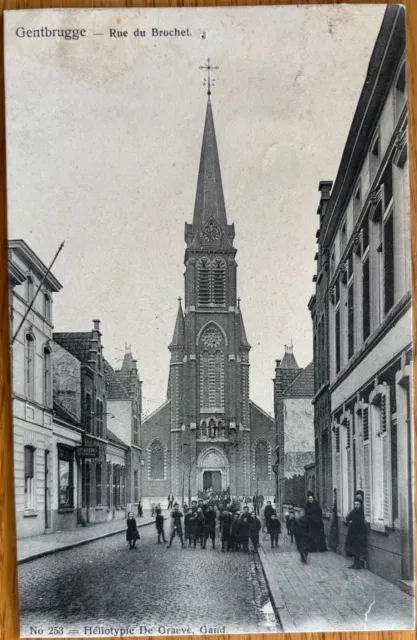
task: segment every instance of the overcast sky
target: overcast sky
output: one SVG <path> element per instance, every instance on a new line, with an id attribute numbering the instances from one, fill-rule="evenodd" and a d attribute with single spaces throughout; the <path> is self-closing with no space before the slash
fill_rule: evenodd
<path id="1" fill-rule="evenodd" d="M 114 367 L 120 365 L 126 343 L 130 344 L 143 381 L 144 411 L 154 410 L 166 397 L 169 361 L 168 345 L 172 337 L 179 295 L 183 296 L 184 223 L 192 221 L 199 160 L 207 99 L 199 66 L 210 56 L 217 67 L 212 100 L 228 221 L 235 224 L 238 270 L 238 291 L 251 350 L 251 399 L 272 413 L 275 358 L 282 358 L 285 344 L 292 344 L 300 367 L 312 360 L 312 329 L 307 304 L 313 293 L 319 180 L 334 180 L 384 10 L 383 5 L 335 6 L 210 8 L 206 9 L 58 10 L 7 12 L 6 25 L 7 137 L 9 238 L 23 238 L 47 265 L 63 239 L 66 243 L 53 271 L 64 287 L 54 301 L 55 331 L 89 331 L 94 318 L 100 318 L 106 357 Z M 87 37 L 77 41 L 48 38 L 16 38 L 18 25 L 27 29 L 69 27 L 87 29 Z M 151 37 L 151 28 L 170 29 L 190 29 L 190 37 Z M 110 27 L 130 34 L 118 40 L 108 37 Z M 136 27 L 147 32 L 146 37 L 133 38 Z"/>

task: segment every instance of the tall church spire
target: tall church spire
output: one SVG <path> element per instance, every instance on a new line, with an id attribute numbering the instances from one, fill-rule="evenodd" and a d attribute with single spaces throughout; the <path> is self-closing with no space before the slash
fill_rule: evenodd
<path id="1" fill-rule="evenodd" d="M 226 212 L 223 191 L 220 168 L 212 110 L 209 94 L 208 99 L 199 170 L 193 222 L 194 227 L 202 227 L 210 218 L 214 218 L 218 222 L 221 227 L 226 228 L 227 224 Z"/>

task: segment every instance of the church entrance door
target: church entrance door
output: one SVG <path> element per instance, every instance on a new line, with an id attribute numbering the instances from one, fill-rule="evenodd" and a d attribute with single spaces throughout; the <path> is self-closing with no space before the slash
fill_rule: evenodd
<path id="1" fill-rule="evenodd" d="M 204 491 L 208 490 L 212 490 L 217 492 L 222 490 L 222 480 L 220 471 L 210 471 L 208 470 L 203 472 L 203 489 Z"/>

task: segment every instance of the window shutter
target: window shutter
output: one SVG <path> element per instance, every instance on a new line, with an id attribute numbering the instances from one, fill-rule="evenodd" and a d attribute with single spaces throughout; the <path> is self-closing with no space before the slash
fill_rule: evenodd
<path id="1" fill-rule="evenodd" d="M 24 451 L 24 460 L 25 474 L 25 478 L 34 478 L 34 449 L 29 446 L 25 446 Z"/>
<path id="2" fill-rule="evenodd" d="M 382 481 L 383 493 L 382 499 L 383 501 L 383 518 L 385 526 L 391 526 L 392 522 L 392 502 L 391 479 L 391 453 L 390 428 L 389 393 L 388 387 L 387 391 L 381 395 L 381 404 L 380 408 L 381 424 L 380 423 L 381 451 Z"/>
<path id="3" fill-rule="evenodd" d="M 369 407 L 364 407 L 362 411 L 362 426 L 363 448 L 363 480 L 364 504 L 365 518 L 369 521 L 371 518 L 371 483 L 370 479 L 371 465 L 371 458 L 370 441 L 369 437 L 370 433 L 369 414 Z"/>

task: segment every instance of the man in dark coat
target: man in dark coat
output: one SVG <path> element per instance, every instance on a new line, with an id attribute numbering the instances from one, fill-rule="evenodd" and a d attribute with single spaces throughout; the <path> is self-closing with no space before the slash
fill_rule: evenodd
<path id="1" fill-rule="evenodd" d="M 171 520 L 172 518 L 170 540 L 167 548 L 170 548 L 175 535 L 179 537 L 181 542 L 182 548 L 185 548 L 183 536 L 182 524 L 182 520 L 183 514 L 179 511 L 179 507 L 178 503 L 174 503 L 173 510 L 171 513 Z"/>
<path id="2" fill-rule="evenodd" d="M 255 517 L 257 515 L 259 515 L 259 497 L 257 493 L 256 491 L 252 499 L 254 510 Z"/>
<path id="3" fill-rule="evenodd" d="M 194 536 L 196 517 L 197 512 L 187 508 L 184 518 L 185 540 L 188 541 L 188 546 L 191 547 L 191 545 L 194 540 Z"/>
<path id="4" fill-rule="evenodd" d="M 174 496 L 173 494 L 169 494 L 168 497 L 168 505 L 167 510 L 172 509 L 174 501 Z"/>
<path id="5" fill-rule="evenodd" d="M 314 495 L 312 492 L 308 492 L 308 499 L 304 511 L 304 515 L 307 519 L 308 525 L 308 529 L 311 539 L 310 552 L 322 552 L 327 551 L 327 548 L 324 530 L 324 526 L 321 507 L 318 501 L 314 499 Z"/>
<path id="6" fill-rule="evenodd" d="M 300 554 L 302 563 L 307 563 L 307 556 L 310 551 L 311 547 L 311 537 L 309 533 L 309 526 L 308 519 L 305 515 L 295 519 L 293 525 L 293 530 L 297 548 Z"/>
<path id="7" fill-rule="evenodd" d="M 161 544 L 161 536 L 164 543 L 166 542 L 164 531 L 164 516 L 162 515 L 162 511 L 160 507 L 156 507 L 156 515 L 155 522 L 157 533 L 157 538 L 158 544 Z"/>
<path id="8" fill-rule="evenodd" d="M 255 549 L 259 547 L 259 534 L 261 530 L 262 526 L 260 521 L 258 517 L 254 514 L 250 514 L 249 533 L 251 542 L 254 548 Z"/>
<path id="9" fill-rule="evenodd" d="M 196 548 L 197 541 L 199 542 L 201 547 L 203 547 L 204 537 L 204 532 L 205 520 L 203 511 L 201 506 L 199 505 L 197 508 L 195 524 L 194 525 L 194 548 Z"/>
<path id="10" fill-rule="evenodd" d="M 240 516 L 239 512 L 235 512 L 232 517 L 232 521 L 231 525 L 230 532 L 229 544 L 232 551 L 239 551 L 241 541 L 240 530 Z"/>
<path id="11" fill-rule="evenodd" d="M 215 549 L 215 534 L 216 518 L 216 514 L 212 505 L 209 505 L 204 514 L 205 523 L 204 526 L 204 540 L 203 547 L 205 550 L 208 537 L 212 540 L 212 548 Z"/>
<path id="12" fill-rule="evenodd" d="M 126 539 L 129 543 L 129 548 L 135 548 L 136 542 L 140 537 L 137 526 L 136 520 L 132 511 L 128 514 L 127 523 Z"/>
<path id="13" fill-rule="evenodd" d="M 363 505 L 361 501 L 356 499 L 354 503 L 354 508 L 347 516 L 346 521 L 348 525 L 348 529 L 345 542 L 345 550 L 348 556 L 354 557 L 353 564 L 348 568 L 355 569 L 360 569 L 360 559 L 366 555 L 367 549 L 367 535 L 368 533 L 365 521 Z"/>

